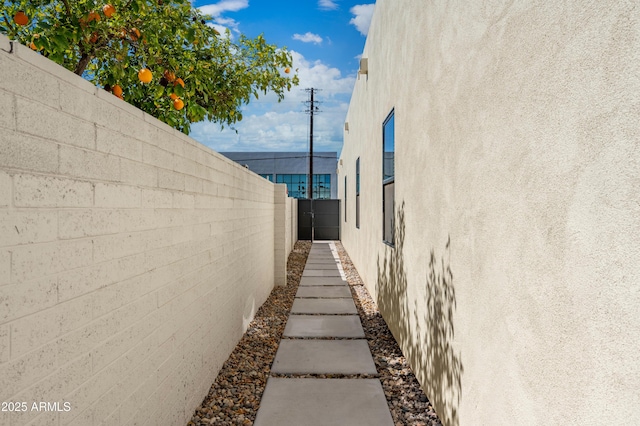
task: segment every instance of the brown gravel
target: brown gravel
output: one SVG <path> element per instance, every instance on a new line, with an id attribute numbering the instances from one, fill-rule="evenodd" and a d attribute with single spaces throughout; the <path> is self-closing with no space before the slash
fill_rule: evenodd
<path id="1" fill-rule="evenodd" d="M 202 405 L 197 408 L 187 426 L 216 425 L 253 425 L 270 370 L 290 312 L 311 245 L 310 241 L 299 241 L 295 245 L 287 263 L 288 286 L 274 288 L 268 299 L 257 312 L 247 331 L 223 366 Z M 294 377 L 374 377 L 380 379 L 388 402 L 395 425 L 441 425 L 431 405 L 423 392 L 382 317 L 341 244 L 335 242 L 353 296 L 378 373 L 374 375 L 298 375 Z M 280 377 L 292 377 L 289 375 L 276 375 Z"/>

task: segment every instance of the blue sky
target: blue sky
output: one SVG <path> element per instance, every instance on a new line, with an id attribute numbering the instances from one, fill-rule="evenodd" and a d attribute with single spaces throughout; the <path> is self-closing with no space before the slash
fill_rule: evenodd
<path id="1" fill-rule="evenodd" d="M 341 151 L 344 121 L 352 91 L 357 75 L 358 66 L 374 6 L 374 0 L 300 0 L 296 1 L 240 0 L 224 0 L 216 2 L 209 0 L 193 1 L 194 6 L 213 17 L 212 25 L 221 30 L 229 28 L 234 38 L 241 33 L 252 38 L 263 33 L 267 42 L 286 48 L 292 53 L 294 60 L 293 68 L 299 70 L 300 85 L 288 92 L 283 102 L 279 103 L 274 95 L 269 94 L 251 102 L 243 111 L 243 121 L 237 124 L 238 134 L 229 129 L 221 130 L 220 125 L 215 123 L 195 123 L 190 136 L 217 151 L 304 151 L 308 150 L 309 116 L 304 113 L 305 107 L 303 103 L 309 96 L 303 89 L 311 87 L 320 89 L 316 96 L 321 112 L 314 116 L 314 151 Z"/>

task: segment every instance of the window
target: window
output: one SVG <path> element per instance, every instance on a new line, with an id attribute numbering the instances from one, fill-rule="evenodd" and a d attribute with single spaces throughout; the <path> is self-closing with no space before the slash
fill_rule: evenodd
<path id="1" fill-rule="evenodd" d="M 270 181 L 271 182 L 273 182 L 273 175 L 271 174 L 260 174 L 260 176 Z"/>
<path id="2" fill-rule="evenodd" d="M 344 221 L 347 222 L 347 176 L 345 176 L 344 179 Z"/>
<path id="3" fill-rule="evenodd" d="M 331 199 L 331 174 L 314 175 L 313 176 L 313 199 Z"/>
<path id="4" fill-rule="evenodd" d="M 394 129 L 394 111 L 393 109 L 383 123 L 383 175 L 382 179 L 383 199 L 383 241 L 393 246 L 394 234 L 394 204 L 395 200 L 394 177 L 394 167 L 395 142 Z"/>
<path id="5" fill-rule="evenodd" d="M 360 158 L 358 157 L 356 161 L 356 227 L 360 229 Z"/>
<path id="6" fill-rule="evenodd" d="M 275 183 L 284 183 L 287 185 L 289 196 L 296 198 L 307 199 L 307 188 L 308 174 L 277 174 Z M 327 199 L 331 198 L 331 174 L 324 174 L 322 175 L 313 175 L 313 199 Z"/>
<path id="7" fill-rule="evenodd" d="M 290 197 L 299 198 L 306 198 L 307 182 L 307 176 L 304 174 L 277 174 L 276 177 L 276 183 L 284 183 L 287 185 L 288 193 Z"/>

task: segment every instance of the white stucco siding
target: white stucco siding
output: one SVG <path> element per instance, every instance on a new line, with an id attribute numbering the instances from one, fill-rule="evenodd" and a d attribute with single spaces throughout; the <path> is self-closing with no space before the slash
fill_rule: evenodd
<path id="1" fill-rule="evenodd" d="M 640 12 L 632 1 L 572 2 L 551 3 L 542 1 L 428 2 L 413 0 L 379 0 L 363 54 L 370 70 L 356 82 L 349 109 L 338 181 L 343 185 L 345 173 L 349 181 L 348 219 L 342 230 L 343 242 L 372 295 L 377 299 L 389 324 L 442 419 L 449 424 L 592 424 L 603 419 L 612 424 L 638 423 L 640 371 L 636 350 L 640 328 L 640 203 L 640 129 Z M 382 243 L 382 123 L 391 110 L 395 110 L 395 198 L 404 220 L 404 240 L 393 249 Z M 455 290 L 455 301 L 441 297 L 444 306 L 452 308 L 452 321 L 440 321 L 428 297 L 444 289 Z M 355 228 L 355 161 L 361 157 L 361 227 Z M 434 324 L 441 324 L 441 334 L 433 334 Z M 445 372 L 457 380 L 449 384 Z"/>

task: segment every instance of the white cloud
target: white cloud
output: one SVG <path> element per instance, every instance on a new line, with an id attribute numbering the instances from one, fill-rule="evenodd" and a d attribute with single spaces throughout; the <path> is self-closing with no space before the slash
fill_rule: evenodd
<path id="1" fill-rule="evenodd" d="M 237 33 L 239 33 L 238 27 L 239 23 L 233 19 L 224 17 L 221 15 L 226 12 L 235 12 L 247 8 L 249 5 L 248 0 L 224 0 L 214 4 L 200 6 L 198 9 L 205 15 L 209 15 L 213 18 L 214 22 L 209 24 L 222 34 L 224 34 L 227 28 L 228 28 Z"/>
<path id="2" fill-rule="evenodd" d="M 235 12 L 243 9 L 249 6 L 248 0 L 224 0 L 215 4 L 205 5 L 199 7 L 199 9 L 203 14 L 210 15 L 215 18 L 219 17 L 223 13 L 229 11 Z"/>
<path id="3" fill-rule="evenodd" d="M 362 35 L 366 36 L 370 25 L 374 10 L 376 4 L 364 4 L 362 5 L 358 5 L 351 7 L 350 12 L 355 16 L 350 20 L 350 24 L 353 24 Z"/>
<path id="4" fill-rule="evenodd" d="M 303 35 L 297 33 L 293 35 L 293 39 L 301 41 L 307 43 L 311 42 L 317 44 L 321 44 L 323 40 L 319 35 L 311 33 L 312 32 L 308 32 Z"/>
<path id="5" fill-rule="evenodd" d="M 215 123 L 197 123 L 192 126 L 192 137 L 217 151 L 303 151 L 308 149 L 309 116 L 303 112 L 306 108 L 304 101 L 308 100 L 308 93 L 303 89 L 313 87 L 319 90 L 316 95 L 320 112 L 314 116 L 314 149 L 341 152 L 344 121 L 356 76 L 343 77 L 337 68 L 333 68 L 319 61 L 309 61 L 297 52 L 291 51 L 293 59 L 293 68 L 298 70 L 300 85 L 287 92 L 283 103 L 277 103 L 275 95 L 269 94 L 251 102 L 243 111 L 244 119 L 235 126 L 238 131 L 237 135 L 233 130 L 227 129 L 220 131 L 220 125 Z"/>
<path id="6" fill-rule="evenodd" d="M 338 8 L 338 6 L 334 1 L 330 0 L 319 0 L 318 5 L 319 3 L 319 8 L 323 10 L 334 10 Z"/>
<path id="7" fill-rule="evenodd" d="M 341 72 L 338 68 L 332 68 L 318 60 L 316 61 L 309 61 L 301 54 L 295 51 L 291 51 L 293 59 L 293 65 L 294 69 L 298 68 L 298 73 L 300 80 L 299 88 L 305 88 L 312 87 L 322 89 L 321 97 L 333 97 L 344 93 L 350 97 L 355 81 L 355 77 L 342 77 Z M 306 99 L 306 93 L 303 97 Z"/>
<path id="8" fill-rule="evenodd" d="M 229 28 L 217 23 L 208 22 L 207 25 L 208 26 L 214 28 L 220 35 L 220 37 L 225 37 L 226 33 L 226 30 Z"/>

